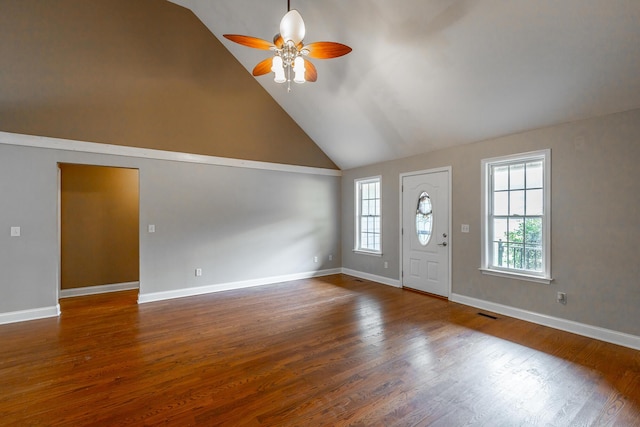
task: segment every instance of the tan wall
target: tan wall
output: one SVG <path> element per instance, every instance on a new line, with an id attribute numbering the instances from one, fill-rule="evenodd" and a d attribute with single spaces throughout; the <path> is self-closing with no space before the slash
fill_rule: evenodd
<path id="1" fill-rule="evenodd" d="M 0 0 L 0 130 L 11 132 L 243 159 L 338 169 L 335 165 L 236 60 L 191 11 L 164 0 Z"/>
<path id="2" fill-rule="evenodd" d="M 134 282 L 139 280 L 139 176 L 137 169 L 130 169 L 70 164 L 61 164 L 61 288 L 66 289 L 111 284 Z"/>

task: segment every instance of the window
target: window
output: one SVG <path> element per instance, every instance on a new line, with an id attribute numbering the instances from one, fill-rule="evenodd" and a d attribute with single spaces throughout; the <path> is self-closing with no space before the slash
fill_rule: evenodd
<path id="1" fill-rule="evenodd" d="M 550 150 L 482 160 L 483 207 L 482 240 L 482 272 L 490 274 L 503 275 L 547 283 L 551 282 L 550 265 Z"/>
<path id="2" fill-rule="evenodd" d="M 360 179 L 355 181 L 355 213 L 355 251 L 373 254 L 381 254 L 381 196 L 380 191 L 381 177 L 371 177 L 373 178 Z"/>
<path id="3" fill-rule="evenodd" d="M 419 197 L 416 212 L 416 231 L 419 242 L 422 246 L 426 246 L 430 242 L 433 222 L 433 213 L 431 199 L 427 192 L 422 192 Z"/>

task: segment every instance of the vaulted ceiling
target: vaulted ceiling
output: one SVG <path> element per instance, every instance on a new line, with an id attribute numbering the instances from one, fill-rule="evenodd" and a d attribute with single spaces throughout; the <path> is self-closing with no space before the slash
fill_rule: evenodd
<path id="1" fill-rule="evenodd" d="M 398 2 L 383 0 L 292 0 L 291 4 L 304 18 L 307 30 L 305 41 L 336 41 L 352 46 L 353 52 L 344 57 L 327 60 L 312 60 L 318 69 L 318 82 L 293 86 L 290 93 L 268 75 L 256 78 L 263 87 L 340 168 L 346 169 L 537 128 L 640 107 L 640 0 L 405 0 Z M 192 10 L 248 71 L 271 53 L 234 44 L 221 36 L 226 33 L 245 34 L 271 41 L 287 8 L 286 0 L 170 0 Z"/>

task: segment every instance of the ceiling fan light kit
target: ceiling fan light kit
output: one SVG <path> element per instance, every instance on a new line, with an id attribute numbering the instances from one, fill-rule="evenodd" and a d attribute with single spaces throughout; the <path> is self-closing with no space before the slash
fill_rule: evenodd
<path id="1" fill-rule="evenodd" d="M 291 74 L 293 71 L 293 81 L 300 84 L 308 81 L 314 83 L 317 79 L 317 71 L 315 67 L 305 56 L 317 59 L 325 59 L 334 58 L 348 54 L 352 49 L 346 45 L 334 42 L 315 42 L 305 46 L 303 42 L 306 31 L 304 22 L 299 12 L 288 8 L 288 12 L 284 16 L 280 23 L 280 31 L 274 38 L 273 43 L 259 38 L 244 35 L 224 34 L 225 38 L 242 45 L 263 50 L 270 50 L 274 52 L 274 56 L 266 59 L 257 64 L 253 70 L 252 75 L 258 76 L 273 72 L 275 83 L 289 83 L 288 90 L 290 91 Z"/>
<path id="2" fill-rule="evenodd" d="M 306 31 L 304 22 L 299 12 L 295 10 L 289 10 L 282 19 L 280 23 L 280 34 L 285 41 L 291 41 L 297 45 L 303 41 Z"/>
<path id="3" fill-rule="evenodd" d="M 277 56 L 273 58 L 272 64 L 271 71 L 273 71 L 275 76 L 273 80 L 277 83 L 284 83 L 286 80 L 283 64 L 283 61 L 281 57 Z"/>

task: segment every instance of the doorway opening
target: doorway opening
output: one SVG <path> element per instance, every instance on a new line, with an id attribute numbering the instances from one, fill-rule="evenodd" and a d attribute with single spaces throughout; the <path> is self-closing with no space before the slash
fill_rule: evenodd
<path id="1" fill-rule="evenodd" d="M 103 293 L 139 288 L 139 169 L 64 163 L 59 163 L 59 237 L 60 241 L 59 278 L 59 298 Z"/>

